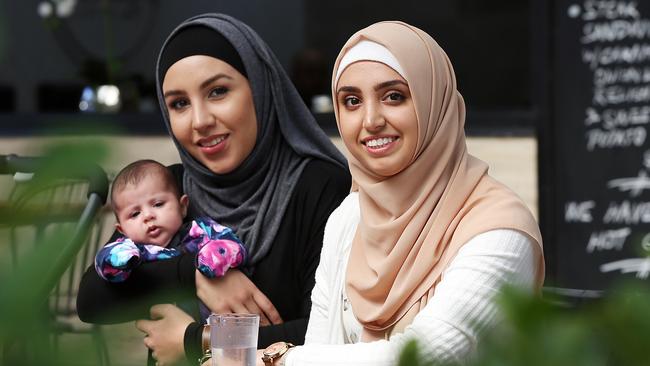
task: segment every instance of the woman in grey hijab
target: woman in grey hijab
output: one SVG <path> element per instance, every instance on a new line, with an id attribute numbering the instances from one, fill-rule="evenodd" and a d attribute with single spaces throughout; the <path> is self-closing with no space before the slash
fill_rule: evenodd
<path id="1" fill-rule="evenodd" d="M 191 201 L 187 220 L 200 216 L 209 216 L 234 229 L 248 250 L 248 262 L 242 271 L 231 270 L 224 277 L 210 280 L 194 275 L 193 259 L 186 256 L 168 261 L 144 264 L 121 289 L 99 288 L 93 271 L 87 271 L 80 288 L 79 313 L 82 320 L 94 322 L 116 322 L 148 317 L 148 307 L 155 302 L 146 300 L 153 291 L 196 287 L 196 294 L 214 312 L 254 312 L 260 314 L 264 326 L 260 328 L 258 349 L 280 340 L 288 340 L 300 345 L 303 341 L 311 305 L 310 298 L 326 220 L 350 190 L 350 179 L 344 158 L 320 129 L 269 47 L 251 28 L 234 18 L 220 14 L 204 14 L 186 20 L 171 33 L 162 47 L 157 64 L 157 89 L 164 120 L 183 164 L 170 167 Z M 144 342 L 160 365 L 178 360 L 184 350 L 188 358 L 195 362 L 202 352 L 201 346 L 202 326 L 179 308 L 169 305 L 156 305 L 151 308 L 151 320 L 141 320 L 135 325 L 146 334 Z M 128 313 L 112 314 L 107 321 L 105 311 L 124 301 L 137 304 Z"/>

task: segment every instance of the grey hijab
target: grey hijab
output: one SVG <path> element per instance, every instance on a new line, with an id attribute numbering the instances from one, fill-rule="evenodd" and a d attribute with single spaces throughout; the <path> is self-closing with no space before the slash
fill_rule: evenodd
<path id="1" fill-rule="evenodd" d="M 333 163 L 343 168 L 347 167 L 345 159 L 319 127 L 271 50 L 256 32 L 242 22 L 224 14 L 202 14 L 184 21 L 167 38 L 158 58 L 156 74 L 158 98 L 167 128 L 179 152 L 184 169 L 183 184 L 184 191 L 190 198 L 190 215 L 195 216 L 206 215 L 227 226 L 232 227 L 248 249 L 250 270 L 268 253 L 283 219 L 287 206 L 304 168 L 311 159 L 319 159 Z M 185 28 L 198 25 L 207 27 L 221 34 L 231 43 L 242 59 L 252 91 L 258 123 L 258 133 L 255 148 L 237 169 L 227 174 L 215 174 L 190 155 L 173 135 L 162 91 L 161 58 L 170 39 Z"/>

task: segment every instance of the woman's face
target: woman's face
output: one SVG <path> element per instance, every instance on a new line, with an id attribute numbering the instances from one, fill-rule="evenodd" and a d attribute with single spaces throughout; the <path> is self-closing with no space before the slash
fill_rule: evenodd
<path id="1" fill-rule="evenodd" d="M 342 138 L 349 151 L 364 167 L 381 176 L 387 177 L 398 173 L 409 165 L 415 153 L 417 143 L 418 129 L 416 113 L 408 84 L 396 71 L 382 63 L 370 61 L 361 61 L 352 64 L 345 69 L 339 79 L 336 89 L 336 101 L 338 108 Z"/>
<path id="2" fill-rule="evenodd" d="M 235 170 L 248 156 L 254 148 L 257 136 L 257 121 L 251 88 L 247 79 L 233 67 L 221 60 L 208 56 L 196 55 L 180 59 L 168 69 L 163 82 L 163 92 L 173 134 L 180 143 L 191 155 L 214 173 L 225 174 Z"/>

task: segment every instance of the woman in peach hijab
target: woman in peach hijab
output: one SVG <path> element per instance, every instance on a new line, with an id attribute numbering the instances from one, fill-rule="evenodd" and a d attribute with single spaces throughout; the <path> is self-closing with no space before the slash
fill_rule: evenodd
<path id="1" fill-rule="evenodd" d="M 394 364 L 401 348 L 408 339 L 417 338 L 428 356 L 439 361 L 463 361 L 474 351 L 480 333 L 498 320 L 498 310 L 493 300 L 505 283 L 533 291 L 541 287 L 544 275 L 542 243 L 538 227 L 532 215 L 517 195 L 488 175 L 488 165 L 467 153 L 464 131 L 465 104 L 457 88 L 453 68 L 446 54 L 428 34 L 417 28 L 401 22 L 379 22 L 359 31 L 348 40 L 337 58 L 333 73 L 332 90 L 339 131 L 347 149 L 354 190 L 330 216 L 325 232 L 324 244 L 312 297 L 312 307 L 305 345 L 284 351 L 282 346 L 267 350 L 267 364 L 305 365 L 314 364 L 345 365 L 367 364 L 371 365 Z"/>

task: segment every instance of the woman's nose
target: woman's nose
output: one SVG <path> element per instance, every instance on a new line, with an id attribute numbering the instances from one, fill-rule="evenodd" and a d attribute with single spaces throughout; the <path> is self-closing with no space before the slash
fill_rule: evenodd
<path id="1" fill-rule="evenodd" d="M 375 103 L 367 103 L 365 107 L 364 114 L 364 119 L 363 124 L 365 129 L 369 131 L 374 131 L 379 130 L 385 126 L 386 122 L 380 107 Z"/>
<path id="2" fill-rule="evenodd" d="M 216 119 L 214 115 L 210 111 L 204 103 L 194 103 L 193 108 L 193 118 L 192 125 L 195 130 L 199 131 L 207 129 L 215 125 Z"/>

